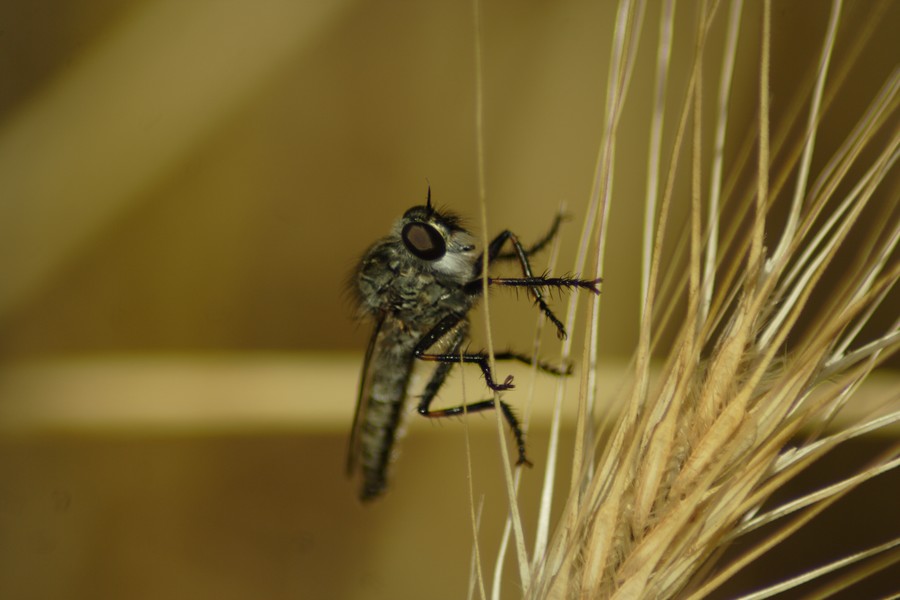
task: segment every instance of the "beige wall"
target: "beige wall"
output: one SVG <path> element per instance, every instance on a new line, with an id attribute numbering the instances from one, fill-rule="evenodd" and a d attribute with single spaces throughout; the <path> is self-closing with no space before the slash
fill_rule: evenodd
<path id="1" fill-rule="evenodd" d="M 366 331 L 354 327 L 341 287 L 359 255 L 405 208 L 423 199 L 428 177 L 437 202 L 466 215 L 479 231 L 474 136 L 474 58 L 471 6 L 460 2 L 316 3 L 273 0 L 261 4 L 148 2 L 6 3 L 0 10 L 4 26 L 0 65 L 4 72 L 0 103 L 0 272 L 0 357 L 129 351 L 361 349 Z M 575 218 L 565 229 L 559 270 L 570 270 L 590 187 L 600 130 L 613 2 L 487 2 L 485 8 L 485 126 L 489 232 L 511 227 L 526 240 L 542 234 L 561 201 Z M 619 143 L 604 310 L 608 313 L 603 351 L 628 356 L 636 332 L 639 228 L 654 54 L 648 50 L 640 57 Z M 773 107 L 777 111 L 804 69 L 813 63 L 827 15 L 809 3 L 780 4 L 774 27 Z M 874 93 L 891 63 L 891 36 L 881 28 L 850 82 L 858 87 L 845 114 L 852 118 Z M 755 37 L 743 34 L 728 147 L 735 153 L 752 116 Z M 682 98 L 684 67 L 692 52 L 693 11 L 681 9 L 670 97 Z M 823 157 L 840 139 L 828 128 L 820 134 Z M 501 331 L 515 329 L 525 311 L 497 324 Z M 850 32 L 867 12 L 856 9 L 845 19 Z M 757 22 L 756 6 L 747 7 L 747 22 Z M 716 88 L 708 83 L 709 114 Z M 709 44 L 721 44 L 720 31 Z"/>
<path id="2" fill-rule="evenodd" d="M 56 16 L 59 7 L 47 2 L 45 14 L 7 6 L 16 34 L 6 42 L 4 59 L 16 68 L 5 83 L 0 126 L 0 172 L 6 184 L 0 223 L 6 284 L 0 290 L 0 353 L 8 358 L 51 354 L 134 351 L 361 349 L 366 330 L 355 328 L 341 293 L 344 280 L 367 245 L 386 232 L 395 217 L 424 198 L 427 177 L 437 202 L 461 212 L 479 231 L 474 136 L 474 58 L 471 7 L 465 3 L 333 4 L 334 8 L 274 0 L 260 5 L 136 2 L 131 6 L 88 4 Z M 605 3 L 506 3 L 485 7 L 485 125 L 490 233 L 511 227 L 526 240 L 542 234 L 562 201 L 576 218 L 565 228 L 561 270 L 570 270 L 595 161 L 613 8 Z M 650 78 L 640 77 L 626 115 L 631 133 L 622 143 L 616 196 L 633 198 L 614 213 L 612 248 L 624 247 L 637 236 Z M 617 251 L 607 267 L 606 306 L 619 317 L 610 321 L 605 349 L 628 355 L 636 326 L 638 253 Z"/>

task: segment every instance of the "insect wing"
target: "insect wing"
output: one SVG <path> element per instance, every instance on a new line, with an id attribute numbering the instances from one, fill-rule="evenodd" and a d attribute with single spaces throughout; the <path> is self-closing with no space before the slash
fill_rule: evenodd
<path id="1" fill-rule="evenodd" d="M 347 462 L 347 474 L 351 475 L 355 468 L 357 459 L 360 453 L 360 438 L 359 431 L 367 406 L 370 396 L 371 378 L 370 367 L 385 318 L 384 315 L 376 321 L 368 344 L 360 377 L 357 401 L 351 431 Z"/>

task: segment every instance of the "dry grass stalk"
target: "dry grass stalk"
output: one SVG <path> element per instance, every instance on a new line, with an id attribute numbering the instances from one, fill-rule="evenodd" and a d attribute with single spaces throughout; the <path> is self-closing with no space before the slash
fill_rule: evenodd
<path id="1" fill-rule="evenodd" d="M 529 598 L 704 598 L 735 573 L 863 482 L 899 465 L 898 447 L 855 475 L 788 504 L 761 509 L 773 493 L 810 464 L 845 441 L 900 420 L 898 397 L 886 398 L 888 413 L 832 431 L 827 427 L 868 374 L 900 346 L 900 318 L 882 332 L 861 334 L 900 276 L 900 215 L 896 164 L 900 154 L 900 69 L 894 70 L 837 152 L 814 174 L 812 159 L 822 118 L 863 44 L 853 44 L 842 63 L 833 57 L 844 7 L 834 0 L 817 64 L 787 115 L 805 110 L 805 130 L 791 140 L 785 127 L 770 129 L 771 0 L 764 2 L 760 42 L 759 99 L 755 136 L 756 175 L 748 190 L 721 180 L 724 168 L 738 173 L 753 153 L 742 150 L 733 166 L 723 161 L 730 88 L 743 7 L 739 0 L 729 3 L 708 192 L 702 189 L 703 65 L 707 35 L 721 6 L 715 0 L 701 5 L 697 21 L 695 57 L 683 104 L 675 110 L 678 126 L 661 196 L 658 187 L 663 118 L 672 112 L 666 93 L 675 1 L 671 0 L 661 10 L 656 97 L 650 146 L 643 293 L 645 302 L 630 394 L 608 437 L 592 444 L 600 300 L 590 305 L 580 399 L 581 407 L 571 493 L 552 539 L 547 535 L 550 496 L 546 487 L 533 563 L 519 568 Z M 577 272 L 583 272 L 590 251 L 601 277 L 618 125 L 644 23 L 645 2 L 622 0 L 615 28 L 604 134 Z M 846 578 L 844 584 L 900 560 L 897 540 L 754 595 L 766 598 L 835 569 L 876 557 Z M 681 240 L 668 239 L 676 176 L 689 160 L 692 185 L 688 226 Z M 727 565 L 716 564 L 730 541 L 775 520 L 786 524 Z M 650 382 L 651 356 L 674 318 L 682 323 L 658 381 Z M 840 285 L 823 293 L 823 277 L 844 254 L 856 259 L 841 271 Z M 664 257 L 685 255 L 677 278 L 663 280 Z M 865 247 L 850 247 L 848 240 L 867 213 Z M 786 220 L 772 216 L 779 204 L 789 204 Z M 793 178 L 794 190 L 786 201 L 786 182 Z M 723 214 L 734 215 L 728 227 L 718 221 Z M 684 300 L 676 315 L 675 295 Z M 519 540 L 519 560 L 527 553 Z M 877 14 L 864 26 L 876 26 Z"/>

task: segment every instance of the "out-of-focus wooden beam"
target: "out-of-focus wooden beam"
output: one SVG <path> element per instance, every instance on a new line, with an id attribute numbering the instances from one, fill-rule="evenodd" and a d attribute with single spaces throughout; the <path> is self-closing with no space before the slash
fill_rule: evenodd
<path id="1" fill-rule="evenodd" d="M 354 354 L 322 353 L 290 354 L 249 353 L 198 355 L 113 355 L 13 363 L 0 367 L 0 433 L 13 435 L 56 432 L 117 434 L 141 432 L 202 434 L 230 432 L 291 431 L 348 431 L 356 402 L 357 383 L 362 357 Z M 530 401 L 533 427 L 549 426 L 558 379 L 539 373 L 535 377 L 525 365 L 503 364 L 504 372 L 514 374 L 517 388 L 505 396 L 523 416 Z M 837 418 L 835 427 L 855 422 L 896 407 L 900 375 L 889 371 L 873 373 Z M 458 404 L 462 398 L 487 397 L 478 369 L 468 369 L 463 379 L 457 371 L 442 389 L 437 401 L 444 405 Z M 629 365 L 623 361 L 608 361 L 600 368 L 601 394 L 598 410 L 611 410 L 624 385 Z M 566 422 L 575 423 L 579 380 L 577 375 L 566 380 L 568 388 L 563 410 Z M 409 422 L 412 427 L 434 427 L 434 421 L 418 418 L 410 406 Z M 469 420 L 474 426 L 497 427 L 494 419 L 477 416 Z M 900 425 L 895 424 L 880 433 L 900 434 Z"/>

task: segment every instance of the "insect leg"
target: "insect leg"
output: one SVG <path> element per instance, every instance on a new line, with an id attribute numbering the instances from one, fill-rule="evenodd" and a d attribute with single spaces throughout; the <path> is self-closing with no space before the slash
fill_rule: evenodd
<path id="1" fill-rule="evenodd" d="M 552 375 L 563 376 L 567 376 L 572 374 L 572 366 L 568 365 L 560 366 L 536 360 L 532 357 L 527 355 L 511 351 L 503 351 L 505 352 L 495 353 L 494 356 L 495 360 L 514 360 L 529 365 L 536 365 L 538 369 Z"/>
<path id="2" fill-rule="evenodd" d="M 417 343 L 414 350 L 414 357 L 422 360 L 453 364 L 462 363 L 475 363 L 481 368 L 487 386 L 494 391 L 501 391 L 513 388 L 512 376 L 507 376 L 503 383 L 499 384 L 495 382 L 489 363 L 488 356 L 482 352 L 476 353 L 428 353 L 427 351 L 454 329 L 463 326 L 464 317 L 456 313 L 452 313 L 445 317 L 431 330 L 423 336 Z"/>
<path id="3" fill-rule="evenodd" d="M 434 397 L 423 396 L 418 408 L 419 415 L 433 418 L 459 416 L 465 413 L 471 413 L 494 409 L 496 404 L 493 399 L 482 400 L 474 403 L 436 410 L 430 410 L 430 404 Z M 533 465 L 526 456 L 526 446 L 523 432 L 517 418 L 509 405 L 504 400 L 499 400 L 500 409 L 510 428 L 515 438 L 518 452 L 517 464 Z"/>
<path id="4" fill-rule="evenodd" d="M 491 241 L 487 250 L 488 265 L 499 256 L 501 248 L 508 241 L 513 245 L 516 256 L 520 264 L 524 277 L 519 279 L 489 279 L 489 283 L 493 284 L 526 287 L 533 297 L 536 304 L 557 329 L 558 338 L 564 339 L 567 335 L 564 326 L 551 310 L 543 298 L 540 288 L 561 288 L 574 287 L 586 288 L 599 294 L 596 284 L 600 281 L 583 280 L 572 278 L 551 278 L 543 276 L 535 277 L 532 272 L 528 258 L 528 254 L 515 234 L 508 230 L 505 230 Z M 473 295 L 481 292 L 481 285 L 480 280 L 474 279 L 466 285 L 466 291 Z M 473 273 L 476 277 L 481 272 L 483 265 L 484 253 L 475 262 Z"/>
<path id="5" fill-rule="evenodd" d="M 558 232 L 560 226 L 565 217 L 564 213 L 558 213 L 555 218 L 548 233 L 542 238 L 536 242 L 530 247 L 525 250 L 526 255 L 530 256 L 542 250 L 548 244 L 552 241 Z M 498 253 L 493 260 L 509 260 L 518 258 L 518 254 L 513 251 L 511 252 Z"/>
<path id="6" fill-rule="evenodd" d="M 458 416 L 468 412 L 478 412 L 495 408 L 495 404 L 493 399 L 484 400 L 469 404 L 434 410 L 430 408 L 431 404 L 450 370 L 460 359 L 455 362 L 439 362 L 420 399 L 417 410 L 420 415 L 430 418 L 436 418 Z M 531 466 L 531 462 L 527 459 L 524 435 L 518 420 L 511 408 L 506 402 L 499 400 L 499 406 L 515 438 L 518 451 L 517 464 L 525 464 Z M 454 338 L 448 354 L 460 358 L 459 349 L 466 335 L 466 327 L 459 325 L 452 334 Z M 522 358 L 511 353 L 504 353 L 503 358 Z M 500 359 L 502 355 L 498 355 L 494 358 Z"/>

